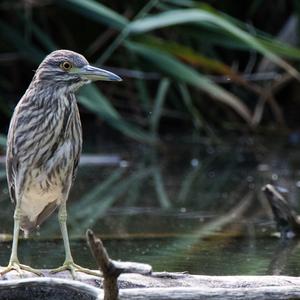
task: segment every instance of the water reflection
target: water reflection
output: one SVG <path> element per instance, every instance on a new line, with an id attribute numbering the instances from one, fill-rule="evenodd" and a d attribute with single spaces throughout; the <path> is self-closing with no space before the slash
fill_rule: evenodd
<path id="1" fill-rule="evenodd" d="M 300 175 L 296 168 L 300 165 L 296 150 L 290 149 L 286 153 L 284 145 L 277 143 L 268 147 L 259 143 L 249 143 L 245 146 L 218 146 L 214 147 L 202 145 L 193 146 L 179 145 L 164 148 L 157 152 L 152 149 L 140 148 L 131 155 L 121 153 L 104 157 L 94 156 L 85 157 L 82 164 L 68 204 L 71 244 L 77 263 L 93 268 L 94 263 L 84 240 L 85 230 L 90 227 L 103 238 L 111 256 L 115 259 L 130 260 L 150 263 L 156 271 L 184 271 L 200 274 L 231 275 L 238 274 L 281 274 L 298 275 L 300 271 L 299 246 L 296 241 L 290 241 L 283 244 L 278 238 L 270 236 L 275 227 L 271 220 L 270 209 L 260 190 L 262 185 L 275 181 L 289 189 L 291 202 L 296 206 L 299 190 Z M 29 240 L 21 240 L 20 245 L 20 260 L 37 267 L 54 267 L 62 263 L 64 254 L 56 214 L 43 224 L 38 234 L 34 233 Z M 1 233 L 4 238 L 0 245 L 0 265 L 7 264 L 10 252 L 10 241 L 5 241 L 3 234 L 11 234 L 13 209 L 8 197 L 3 164 L 0 170 L 1 193 L 0 198 Z M 285 160 L 281 159 L 283 151 Z"/>

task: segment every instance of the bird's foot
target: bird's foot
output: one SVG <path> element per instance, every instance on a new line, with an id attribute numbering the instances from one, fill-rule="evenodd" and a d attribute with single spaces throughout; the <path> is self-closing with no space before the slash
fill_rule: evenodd
<path id="1" fill-rule="evenodd" d="M 29 266 L 22 264 L 20 264 L 18 260 L 12 260 L 14 261 L 10 261 L 7 267 L 6 267 L 0 272 L 0 276 L 2 276 L 9 272 L 13 270 L 17 271 L 21 277 L 24 275 L 22 271 L 27 271 L 35 274 L 39 276 L 43 276 L 42 272 L 39 271 L 39 270 L 32 268 Z"/>
<path id="2" fill-rule="evenodd" d="M 70 271 L 73 279 L 76 279 L 76 272 L 82 272 L 90 275 L 97 276 L 101 276 L 101 273 L 96 271 L 91 270 L 87 268 L 84 268 L 76 264 L 72 261 L 65 261 L 63 265 L 62 266 L 52 270 L 51 271 L 52 274 L 68 270 Z"/>

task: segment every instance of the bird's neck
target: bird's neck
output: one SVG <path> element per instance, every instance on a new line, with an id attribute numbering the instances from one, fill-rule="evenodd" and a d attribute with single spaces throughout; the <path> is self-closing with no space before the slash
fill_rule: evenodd
<path id="1" fill-rule="evenodd" d="M 55 108 L 63 110 L 66 109 L 70 109 L 70 107 L 77 103 L 76 102 L 74 91 L 71 90 L 63 85 L 55 84 L 48 82 L 43 82 L 32 82 L 26 92 L 26 94 L 31 97 L 25 97 L 31 99 L 32 104 L 41 107 L 50 107 L 55 110 Z"/>

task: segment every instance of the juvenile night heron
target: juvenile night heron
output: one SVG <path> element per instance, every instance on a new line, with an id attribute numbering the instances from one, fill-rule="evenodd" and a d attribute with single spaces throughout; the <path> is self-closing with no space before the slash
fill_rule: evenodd
<path id="1" fill-rule="evenodd" d="M 81 152 L 82 142 L 81 122 L 75 96 L 76 90 L 82 86 L 96 80 L 113 81 L 121 81 L 120 77 L 110 72 L 91 66 L 82 55 L 68 50 L 57 50 L 48 55 L 39 66 L 28 88 L 16 107 L 9 127 L 7 147 L 7 177 L 11 199 L 15 205 L 13 242 L 11 256 L 8 266 L 1 271 L 2 275 L 14 269 L 19 272 L 24 270 L 40 274 L 38 270 L 19 263 L 17 251 L 19 233 L 20 229 L 27 233 L 38 226 L 59 207 L 58 217 L 65 249 L 65 261 L 62 267 L 52 270 L 58 272 L 65 270 L 70 270 L 74 278 L 76 271 L 90 273 L 89 269 L 82 268 L 74 263 L 71 253 L 66 224 L 67 215 L 66 204 L 71 186 L 74 180 Z"/>

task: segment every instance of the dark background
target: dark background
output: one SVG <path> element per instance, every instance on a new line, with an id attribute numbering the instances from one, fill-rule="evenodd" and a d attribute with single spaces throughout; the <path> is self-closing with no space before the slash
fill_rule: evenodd
<path id="1" fill-rule="evenodd" d="M 1 0 L 0 5 L 0 98 L 1 142 L 5 145 L 5 136 L 13 109 L 31 81 L 34 71 L 45 55 L 55 49 L 69 49 L 82 53 L 92 64 L 112 70 L 123 77 L 123 83 L 97 83 L 92 93 L 89 87 L 81 92 L 86 101 L 79 98 L 79 102 L 87 148 L 92 147 L 96 139 L 109 143 L 115 141 L 137 141 L 143 143 L 152 143 L 158 141 L 180 140 L 192 135 L 194 140 L 208 138 L 209 142 L 241 134 L 283 135 L 297 143 L 299 124 L 299 80 L 288 74 L 288 68 L 284 69 L 265 58 L 258 46 L 263 46 L 267 53 L 280 57 L 297 69 L 299 64 L 300 52 L 298 48 L 298 26 L 299 2 L 282 0 L 258 1 L 185 1 L 180 0 L 148 1 L 111 1 L 72 0 L 64 1 L 42 0 L 29 0 L 15 1 Z M 161 25 L 148 31 L 127 30 L 135 20 L 145 21 L 150 17 L 154 25 L 159 18 L 166 19 L 162 14 L 169 14 L 172 24 Z M 190 10 L 208 14 L 208 20 L 181 21 Z M 223 21 L 251 37 L 255 42 L 246 42 L 227 29 Z M 237 108 L 241 103 L 248 111 L 249 119 L 245 119 Z M 213 85 L 207 90 L 199 83 L 202 79 L 209 80 Z M 231 104 L 223 97 L 222 92 L 228 92 L 235 97 Z M 169 58 L 180 69 L 170 67 L 166 62 Z M 216 87 L 223 89 L 218 97 L 213 96 Z M 143 48 L 133 50 L 129 43 L 136 43 Z M 109 106 L 110 112 L 103 108 L 103 103 Z M 176 15 L 179 9 L 182 16 Z M 202 76 L 197 78 L 193 74 Z"/>

